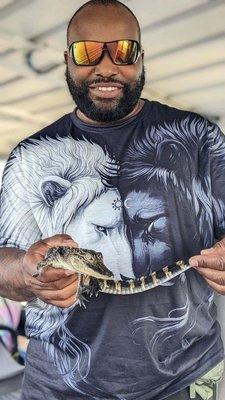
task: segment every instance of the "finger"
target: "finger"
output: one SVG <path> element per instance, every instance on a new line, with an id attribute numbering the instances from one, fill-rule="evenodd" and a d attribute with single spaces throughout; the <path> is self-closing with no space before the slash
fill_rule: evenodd
<path id="1" fill-rule="evenodd" d="M 224 286 L 225 288 L 225 271 L 221 272 L 219 272 L 216 270 L 211 269 L 207 268 L 199 268 L 199 267 L 196 269 L 199 274 L 205 278 L 221 286 Z"/>
<path id="2" fill-rule="evenodd" d="M 67 286 L 72 283 L 77 281 L 79 279 L 78 278 L 77 274 L 73 274 L 73 275 L 58 279 L 54 281 L 47 282 L 43 282 L 27 273 L 24 276 L 27 288 L 31 291 L 35 293 L 36 293 L 36 291 L 41 289 L 52 290 L 60 289 Z"/>
<path id="3" fill-rule="evenodd" d="M 40 261 L 49 249 L 49 248 L 57 246 L 62 246 L 75 247 L 75 248 L 79 247 L 77 243 L 68 235 L 60 234 L 35 242 L 28 250 L 28 255 L 37 258 L 39 262 Z"/>
<path id="4" fill-rule="evenodd" d="M 24 262 L 28 267 L 29 265 L 29 270 L 32 271 L 31 274 L 35 274 L 36 272 L 36 265 L 43 260 L 47 252 L 51 247 L 60 246 L 65 246 L 69 247 L 78 248 L 78 244 L 68 235 L 60 234 L 52 237 L 41 240 L 33 244 L 28 250 L 24 258 Z"/>
<path id="5" fill-rule="evenodd" d="M 69 269 L 62 267 L 54 267 L 51 263 L 40 270 L 39 270 L 36 265 L 36 269 L 34 273 L 32 273 L 32 276 L 40 280 L 47 281 L 53 281 L 59 279 L 60 279 L 60 277 L 70 276 L 76 274 L 76 271 L 71 269 Z"/>
<path id="6" fill-rule="evenodd" d="M 194 267 L 208 268 L 215 269 L 219 271 L 224 271 L 225 269 L 225 257 L 214 255 L 216 256 L 205 256 L 199 255 L 201 256 L 195 256 L 190 258 L 189 261 L 190 265 Z"/>
<path id="7" fill-rule="evenodd" d="M 46 249 L 45 247 L 45 250 L 40 251 L 40 254 L 39 252 L 35 252 L 28 250 L 24 257 L 23 262 L 25 269 L 27 269 L 32 274 L 37 272 L 37 264 L 43 260 L 45 253 Z"/>
<path id="8" fill-rule="evenodd" d="M 49 266 L 47 267 L 45 267 L 38 278 L 39 281 L 44 282 L 54 282 L 63 278 L 64 278 L 71 276 L 75 276 L 77 279 L 78 275 L 75 271 L 74 271 L 62 268 L 56 268 Z"/>
<path id="9" fill-rule="evenodd" d="M 49 290 L 43 289 L 41 288 L 37 290 L 35 294 L 44 301 L 46 302 L 59 301 L 64 301 L 76 294 L 78 289 L 78 285 L 77 282 L 74 282 L 74 283 L 67 286 L 59 290 Z"/>
<path id="10" fill-rule="evenodd" d="M 203 254 L 207 254 L 216 253 L 214 252 L 221 254 L 223 254 L 225 250 L 225 238 L 224 238 L 220 240 L 214 244 L 211 248 L 205 249 L 200 252 Z"/>
<path id="11" fill-rule="evenodd" d="M 75 295 L 74 295 L 69 298 L 65 300 L 59 301 L 50 301 L 52 302 L 44 301 L 48 304 L 62 308 L 67 308 L 73 306 L 71 305 L 76 305 L 77 300 L 77 296 Z"/>
<path id="12" fill-rule="evenodd" d="M 222 255 L 222 257 L 225 253 L 225 249 L 218 246 L 219 247 L 215 247 L 207 249 L 201 250 L 201 255 L 210 255 L 208 256 L 215 255 Z"/>
<path id="13" fill-rule="evenodd" d="M 55 290 L 59 290 L 69 285 L 78 281 L 78 276 L 75 274 L 72 275 L 68 277 L 58 279 L 54 281 L 47 282 L 43 282 L 38 279 L 36 279 L 32 282 L 32 286 L 34 290 L 37 289 Z"/>
<path id="14" fill-rule="evenodd" d="M 60 246 L 64 246 L 75 247 L 75 248 L 79 247 L 77 243 L 73 240 L 71 236 L 66 234 L 58 234 L 48 238 L 44 239 L 41 241 L 49 247 Z"/>
<path id="15" fill-rule="evenodd" d="M 225 237 L 221 239 L 222 240 L 217 241 L 213 247 L 216 248 L 221 248 L 225 249 Z"/>
<path id="16" fill-rule="evenodd" d="M 207 283 L 209 284 L 211 288 L 212 288 L 218 293 L 222 295 L 225 295 L 225 286 L 222 286 L 206 278 Z"/>

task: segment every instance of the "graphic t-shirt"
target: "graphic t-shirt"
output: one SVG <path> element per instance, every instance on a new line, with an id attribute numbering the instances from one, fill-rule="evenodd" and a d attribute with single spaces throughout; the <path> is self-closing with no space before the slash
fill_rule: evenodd
<path id="1" fill-rule="evenodd" d="M 146 101 L 142 109 L 138 114 L 123 121 L 99 126 L 87 124 L 78 119 L 75 112 L 70 113 L 19 144 L 9 157 L 3 179 L 0 220 L 0 246 L 15 246 L 25 250 L 36 241 L 61 233 L 67 233 L 83 248 L 101 252 L 106 267 L 112 271 L 116 280 L 140 279 L 180 260 L 185 260 L 214 244 L 225 232 L 225 139 L 218 127 L 196 114 L 178 110 L 158 103 Z M 101 293 L 96 297 L 87 297 L 86 308 L 76 304 L 67 310 L 46 304 L 37 298 L 27 305 L 27 334 L 31 338 L 28 353 L 23 396 L 23 400 L 61 399 L 96 400 L 160 400 L 183 389 L 213 367 L 223 359 L 223 348 L 213 300 L 213 291 L 199 274 L 192 268 L 186 272 L 153 289 L 130 295 L 120 295 Z"/>

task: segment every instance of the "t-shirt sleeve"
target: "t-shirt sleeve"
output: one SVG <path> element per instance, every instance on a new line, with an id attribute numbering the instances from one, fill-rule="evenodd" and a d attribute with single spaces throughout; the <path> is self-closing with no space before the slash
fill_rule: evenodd
<path id="1" fill-rule="evenodd" d="M 10 155 L 5 167 L 3 174 L 0 196 L 0 247 L 16 247 L 26 251 L 33 243 L 41 238 L 41 233 L 32 212 L 32 209 L 27 195 L 28 183 L 23 172 L 23 165 L 19 146 L 17 146 Z"/>
<path id="2" fill-rule="evenodd" d="M 225 235 L 225 136 L 217 125 L 209 122 L 208 125 L 209 151 L 210 149 L 210 173 L 212 193 L 213 218 L 214 224 L 214 238 L 219 239 Z"/>

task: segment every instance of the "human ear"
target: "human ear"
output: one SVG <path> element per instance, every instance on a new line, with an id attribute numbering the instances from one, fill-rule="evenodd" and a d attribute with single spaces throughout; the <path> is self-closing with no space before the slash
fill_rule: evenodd
<path id="1" fill-rule="evenodd" d="M 64 51 L 64 62 L 67 66 L 68 60 L 68 55 L 67 51 Z"/>

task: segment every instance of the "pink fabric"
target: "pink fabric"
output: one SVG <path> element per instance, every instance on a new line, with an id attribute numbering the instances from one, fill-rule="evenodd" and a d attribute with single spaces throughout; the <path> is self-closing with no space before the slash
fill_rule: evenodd
<path id="1" fill-rule="evenodd" d="M 0 297 L 0 324 L 2 324 L 15 329 L 17 328 L 20 320 L 21 312 L 21 304 L 12 300 L 4 299 Z M 0 335 L 2 339 L 6 345 L 9 350 L 10 352 L 12 348 L 12 341 L 10 333 L 6 331 L 1 331 L 0 329 Z"/>

